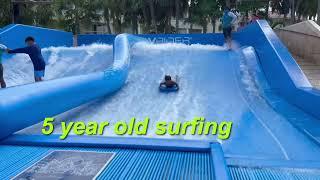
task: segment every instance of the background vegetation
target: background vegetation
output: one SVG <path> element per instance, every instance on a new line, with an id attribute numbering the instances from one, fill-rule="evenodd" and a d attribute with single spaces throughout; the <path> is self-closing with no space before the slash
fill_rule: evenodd
<path id="1" fill-rule="evenodd" d="M 165 33 L 174 33 L 179 27 L 179 22 L 190 23 L 190 29 L 195 24 L 199 25 L 203 27 L 203 32 L 207 32 L 207 23 L 211 21 L 214 27 L 216 21 L 222 14 L 222 10 L 225 5 L 231 5 L 240 11 L 245 17 L 244 21 L 248 20 L 249 12 L 258 12 L 259 16 L 268 20 L 272 23 L 266 12 L 270 9 L 275 13 L 282 14 L 282 21 L 288 20 L 292 23 L 305 19 L 315 19 L 316 15 L 320 13 L 320 0 L 243 0 L 239 1 L 231 0 L 55 0 L 50 4 L 32 4 L 28 3 L 20 6 L 22 15 L 19 19 L 20 23 L 47 27 L 64 29 L 76 33 L 80 33 L 80 24 L 92 24 L 105 25 L 108 33 L 119 33 L 123 32 L 125 28 L 131 28 L 133 33 L 138 33 L 138 23 L 142 25 L 144 32 Z M 12 7 L 11 0 L 0 0 L 0 27 L 4 26 L 12 22 Z M 171 18 L 177 19 L 174 27 L 171 26 Z M 287 19 L 289 12 L 291 12 L 291 18 Z M 111 23 L 115 31 L 111 32 Z"/>

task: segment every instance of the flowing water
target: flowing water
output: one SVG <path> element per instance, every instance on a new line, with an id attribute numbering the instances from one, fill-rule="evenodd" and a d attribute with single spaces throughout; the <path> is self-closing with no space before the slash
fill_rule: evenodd
<path id="1" fill-rule="evenodd" d="M 263 97 L 263 89 L 268 86 L 261 71 L 256 71 L 247 65 L 254 62 L 247 62 L 241 55 L 239 51 L 228 51 L 219 46 L 170 44 L 152 45 L 144 43 L 138 43 L 133 48 L 129 74 L 126 84 L 116 93 L 81 106 L 57 116 L 55 121 L 109 121 L 111 125 L 119 121 L 128 121 L 134 116 L 137 120 L 144 120 L 146 116 L 150 118 L 148 137 L 219 140 L 227 156 L 246 158 L 298 160 L 320 160 L 320 150 L 318 146 L 292 126 L 281 113 L 276 112 Z M 112 63 L 112 47 L 104 45 L 94 45 L 80 48 L 49 48 L 43 50 L 48 62 L 46 79 L 51 79 L 103 70 Z M 209 121 L 233 121 L 231 136 L 229 140 L 222 141 L 213 135 L 161 136 L 156 136 L 153 130 L 157 121 L 175 122 L 179 121 L 183 122 L 191 120 L 195 117 L 204 117 Z M 9 86 L 32 82 L 32 69 L 26 59 L 16 55 L 12 60 L 5 62 L 6 78 Z M 177 77 L 180 88 L 179 92 L 167 93 L 159 92 L 158 87 L 165 74 Z M 41 133 L 41 123 L 21 131 L 20 133 L 35 134 Z M 114 136 L 111 128 L 106 128 L 105 136 Z M 61 133 L 61 127 L 56 127 L 55 133 Z M 254 67 L 259 69 L 258 61 Z"/>

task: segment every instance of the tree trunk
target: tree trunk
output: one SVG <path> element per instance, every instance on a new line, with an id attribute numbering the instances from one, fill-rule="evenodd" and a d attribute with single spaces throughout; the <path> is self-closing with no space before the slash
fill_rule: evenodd
<path id="1" fill-rule="evenodd" d="M 132 34 L 136 34 L 135 30 L 136 30 L 135 26 L 134 19 L 135 18 L 131 17 L 131 30 Z"/>
<path id="2" fill-rule="evenodd" d="M 173 12 L 172 14 L 173 10 L 173 8 L 174 7 L 170 6 L 168 11 L 167 12 L 165 19 L 165 23 L 164 32 L 167 33 L 172 33 L 171 30 L 171 19 Z"/>
<path id="3" fill-rule="evenodd" d="M 120 34 L 122 32 L 121 17 L 120 18 L 116 16 L 114 17 L 113 18 L 114 29 L 117 34 Z"/>
<path id="4" fill-rule="evenodd" d="M 188 33 L 191 33 L 193 29 L 193 24 L 191 20 L 192 12 L 192 6 L 189 6 L 188 9 L 188 16 L 189 24 L 190 26 L 188 31 L 190 32 Z M 192 0 L 190 1 L 192 4 Z"/>
<path id="5" fill-rule="evenodd" d="M 215 30 L 216 22 L 216 18 L 214 17 L 212 17 L 211 20 L 213 31 L 213 33 L 217 32 Z"/>
<path id="6" fill-rule="evenodd" d="M 176 23 L 175 27 L 176 29 L 176 33 L 180 32 L 179 31 L 179 26 L 180 12 L 180 7 L 179 0 L 175 0 L 176 15 Z"/>
<path id="7" fill-rule="evenodd" d="M 21 5 L 18 3 L 13 3 L 13 23 L 19 24 L 22 23 L 21 19 L 20 15 L 21 17 Z"/>
<path id="8" fill-rule="evenodd" d="M 203 29 L 203 32 L 204 34 L 207 33 L 207 24 L 206 23 L 202 25 Z"/>
<path id="9" fill-rule="evenodd" d="M 147 8 L 145 4 L 144 7 L 143 6 L 142 11 L 144 19 L 145 23 L 144 21 L 147 30 L 150 31 L 150 23 L 151 25 L 150 17 L 147 12 Z"/>
<path id="10" fill-rule="evenodd" d="M 318 4 L 317 13 L 317 22 L 320 26 L 320 0 L 318 0 Z"/>
<path id="11" fill-rule="evenodd" d="M 74 21 L 74 25 L 73 30 L 75 35 L 79 34 L 80 32 L 80 22 L 78 8 L 75 3 L 74 16 L 75 16 Z"/>
<path id="12" fill-rule="evenodd" d="M 299 18 L 294 20 L 296 21 L 294 22 L 300 21 L 298 22 L 302 21 L 299 19 L 301 19 L 301 15 L 299 13 L 299 9 L 302 2 L 302 0 L 297 0 L 296 3 L 296 7 L 295 7 L 297 14 L 296 18 Z"/>
<path id="13" fill-rule="evenodd" d="M 156 33 L 157 30 L 156 25 L 155 8 L 154 5 L 154 0 L 148 0 L 150 9 L 151 16 L 152 22 L 152 27 Z"/>
<path id="14" fill-rule="evenodd" d="M 132 25 L 132 30 L 133 34 L 138 34 L 138 30 L 137 17 L 135 13 L 132 13 L 132 21 L 131 19 Z"/>
<path id="15" fill-rule="evenodd" d="M 121 17 L 117 19 L 118 26 L 119 30 L 119 34 L 122 33 L 122 26 L 121 21 Z"/>
<path id="16" fill-rule="evenodd" d="M 105 12 L 105 17 L 107 29 L 108 34 L 109 34 L 113 33 L 111 32 L 110 21 L 109 13 L 109 9 L 106 9 L 107 12 Z"/>
<path id="17" fill-rule="evenodd" d="M 247 11 L 249 10 L 245 11 L 245 24 L 248 24 L 249 22 L 249 11 Z"/>
<path id="18" fill-rule="evenodd" d="M 110 19 L 107 19 L 106 26 L 107 24 L 107 30 L 108 34 L 112 34 L 110 24 Z"/>
<path id="19" fill-rule="evenodd" d="M 77 34 L 80 34 L 80 22 L 78 13 L 76 13 L 75 18 L 75 32 L 73 33 Z"/>
<path id="20" fill-rule="evenodd" d="M 303 1 L 304 0 L 296 0 L 296 4 L 295 2 L 296 6 L 296 11 L 298 14 L 298 12 L 300 8 L 300 6 Z"/>
<path id="21" fill-rule="evenodd" d="M 294 24 L 295 22 L 295 0 L 291 0 L 291 23 Z"/>
<path id="22" fill-rule="evenodd" d="M 226 6 L 230 8 L 231 4 L 230 0 L 226 0 Z"/>
<path id="23" fill-rule="evenodd" d="M 267 19 L 268 21 L 269 17 L 269 10 L 270 4 L 270 0 L 268 0 L 266 3 L 265 10 L 266 14 L 265 15 L 265 19 Z"/>

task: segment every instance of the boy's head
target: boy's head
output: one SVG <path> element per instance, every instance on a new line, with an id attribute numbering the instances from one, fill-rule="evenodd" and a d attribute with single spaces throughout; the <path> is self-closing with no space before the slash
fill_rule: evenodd
<path id="1" fill-rule="evenodd" d="M 30 36 L 25 39 L 25 43 L 29 46 L 33 45 L 35 41 L 36 40 L 32 37 Z"/>
<path id="2" fill-rule="evenodd" d="M 169 75 L 165 75 L 165 81 L 170 81 L 171 80 L 171 76 Z"/>
<path id="3" fill-rule="evenodd" d="M 224 8 L 224 12 L 229 12 L 231 10 L 230 7 L 226 6 Z"/>

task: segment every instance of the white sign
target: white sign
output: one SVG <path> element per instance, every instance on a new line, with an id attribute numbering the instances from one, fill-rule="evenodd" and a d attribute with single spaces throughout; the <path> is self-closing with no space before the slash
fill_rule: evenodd
<path id="1" fill-rule="evenodd" d="M 152 38 L 148 38 L 149 42 L 158 44 L 165 43 L 176 43 L 191 44 L 191 42 L 192 38 L 190 37 L 156 37 Z"/>

